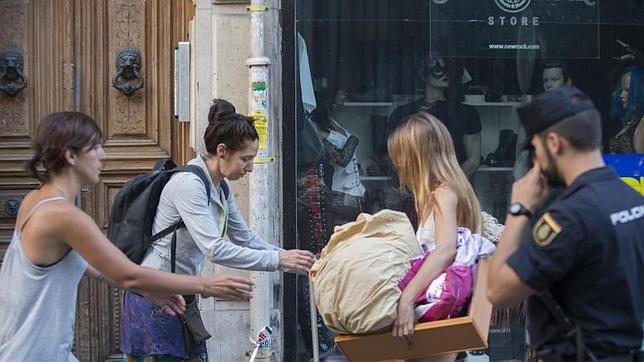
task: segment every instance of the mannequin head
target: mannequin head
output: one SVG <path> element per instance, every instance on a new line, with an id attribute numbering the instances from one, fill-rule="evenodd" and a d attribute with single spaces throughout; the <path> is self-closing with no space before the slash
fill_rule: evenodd
<path id="1" fill-rule="evenodd" d="M 345 89 L 341 88 L 340 88 L 338 89 L 337 90 L 334 98 L 334 102 L 333 104 L 334 106 L 343 105 L 347 99 L 347 92 Z"/>
<path id="2" fill-rule="evenodd" d="M 571 78 L 567 67 L 565 63 L 561 61 L 556 60 L 552 60 L 545 63 L 542 72 L 542 79 L 544 91 L 565 86 L 572 86 L 572 78 Z"/>
<path id="3" fill-rule="evenodd" d="M 331 107 L 324 105 L 319 105 L 315 110 L 311 112 L 310 116 L 312 121 L 323 130 L 328 131 L 331 127 L 332 114 L 331 113 Z"/>
<path id="4" fill-rule="evenodd" d="M 624 68 L 617 79 L 613 96 L 611 111 L 611 116 L 621 120 L 624 124 L 629 124 L 634 121 L 638 121 L 644 113 L 644 68 L 637 65 L 629 65 Z"/>
<path id="5" fill-rule="evenodd" d="M 420 77 L 426 84 L 435 88 L 446 89 L 449 85 L 449 70 L 447 62 L 444 58 L 437 57 L 436 55 L 430 52 L 424 56 L 418 73 Z"/>

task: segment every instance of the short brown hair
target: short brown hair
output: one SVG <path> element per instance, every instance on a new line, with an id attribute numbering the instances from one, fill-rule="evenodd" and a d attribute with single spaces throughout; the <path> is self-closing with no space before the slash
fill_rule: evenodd
<path id="1" fill-rule="evenodd" d="M 578 113 L 572 116 L 566 118 L 558 122 L 539 133 L 540 138 L 545 142 L 545 136 L 551 132 L 555 133 L 566 139 L 575 150 L 580 151 L 592 151 L 600 148 L 602 139 L 601 117 L 599 113 L 596 109 L 590 109 Z"/>
<path id="2" fill-rule="evenodd" d="M 42 119 L 32 140 L 32 147 L 34 152 L 31 159 L 25 163 L 25 169 L 28 175 L 42 181 L 47 181 L 51 173 L 55 174 L 61 171 L 67 164 L 64 153 L 68 150 L 76 152 L 104 143 L 104 137 L 96 122 L 90 117 L 80 112 L 59 112 L 49 114 Z M 46 169 L 44 174 L 38 172 L 37 167 L 40 163 Z"/>

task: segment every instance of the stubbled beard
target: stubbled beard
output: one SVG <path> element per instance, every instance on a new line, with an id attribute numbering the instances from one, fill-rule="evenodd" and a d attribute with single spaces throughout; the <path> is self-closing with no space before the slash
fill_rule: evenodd
<path id="1" fill-rule="evenodd" d="M 561 174 L 551 153 L 546 149 L 547 156 L 548 160 L 548 167 L 543 170 L 543 173 L 547 180 L 550 187 L 565 186 L 565 182 Z"/>

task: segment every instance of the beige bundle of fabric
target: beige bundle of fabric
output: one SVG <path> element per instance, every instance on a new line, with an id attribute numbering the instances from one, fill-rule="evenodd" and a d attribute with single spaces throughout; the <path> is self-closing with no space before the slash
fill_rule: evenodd
<path id="1" fill-rule="evenodd" d="M 314 294 L 317 307 L 327 327 L 336 333 L 353 334 L 373 332 L 390 327 L 395 320 L 398 300 L 401 294 L 398 283 L 410 268 L 409 260 L 422 254 L 414 233 L 413 227 L 404 213 L 388 210 L 383 210 L 374 215 L 360 214 L 356 221 L 337 227 L 328 244 L 322 251 L 320 259 L 313 265 L 310 275 L 314 288 Z"/>

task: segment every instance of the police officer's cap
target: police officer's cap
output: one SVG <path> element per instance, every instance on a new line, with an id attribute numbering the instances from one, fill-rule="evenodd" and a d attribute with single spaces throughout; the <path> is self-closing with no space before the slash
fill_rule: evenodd
<path id="1" fill-rule="evenodd" d="M 560 87 L 548 91 L 538 96 L 532 101 L 524 105 L 517 108 L 519 118 L 526 131 L 526 138 L 525 142 L 522 146 L 523 150 L 529 148 L 532 137 L 536 134 L 564 119 L 572 116 L 580 112 L 592 109 L 596 109 L 592 101 L 581 91 L 575 87 Z"/>

